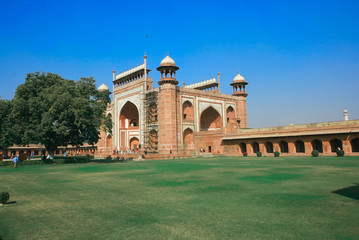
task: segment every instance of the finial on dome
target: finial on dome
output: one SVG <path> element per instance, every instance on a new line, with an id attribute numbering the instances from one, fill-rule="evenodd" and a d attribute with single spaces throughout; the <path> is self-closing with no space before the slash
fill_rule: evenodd
<path id="1" fill-rule="evenodd" d="M 104 80 L 103 83 L 103 84 L 99 86 L 98 91 L 105 91 L 110 89 L 104 84 Z"/>

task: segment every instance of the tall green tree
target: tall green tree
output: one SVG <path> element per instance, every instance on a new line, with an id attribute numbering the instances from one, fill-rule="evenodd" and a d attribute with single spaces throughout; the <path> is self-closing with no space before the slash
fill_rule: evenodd
<path id="1" fill-rule="evenodd" d="M 11 145 L 11 141 L 8 133 L 8 129 L 11 128 L 10 119 L 9 121 L 9 116 L 11 109 L 11 101 L 7 100 L 0 99 L 0 149 L 5 148 Z"/>
<path id="2" fill-rule="evenodd" d="M 104 113 L 107 105 L 110 102 L 109 91 L 99 92 L 96 88 L 95 81 L 92 77 L 88 78 L 82 78 L 76 82 L 72 80 L 67 80 L 56 74 L 35 72 L 28 74 L 24 84 L 19 85 L 16 91 L 12 104 L 10 116 L 12 122 L 11 133 L 13 143 L 21 145 L 34 144 L 43 144 L 46 148 L 48 152 L 52 155 L 58 146 L 65 146 L 69 145 L 78 146 L 84 143 L 95 144 L 99 139 L 99 131 L 102 126 L 105 131 L 110 131 L 112 123 L 107 121 Z"/>

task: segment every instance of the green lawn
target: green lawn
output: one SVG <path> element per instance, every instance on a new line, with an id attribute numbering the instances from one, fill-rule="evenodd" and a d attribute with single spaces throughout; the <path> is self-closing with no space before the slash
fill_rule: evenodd
<path id="1" fill-rule="evenodd" d="M 25 166 L 16 169 L 0 167 L 0 191 L 9 191 L 11 200 L 17 203 L 0 206 L 0 235 L 4 240 L 11 239 L 250 239 L 359 239 L 359 157 L 321 157 L 317 158 L 307 157 L 246 157 L 221 157 L 217 158 L 205 158 L 100 164 L 99 163 L 58 165 Z"/>

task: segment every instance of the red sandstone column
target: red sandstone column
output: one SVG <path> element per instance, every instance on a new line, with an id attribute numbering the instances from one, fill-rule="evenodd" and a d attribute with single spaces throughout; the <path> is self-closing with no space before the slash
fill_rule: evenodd
<path id="1" fill-rule="evenodd" d="M 323 149 L 323 153 L 326 154 L 331 153 L 331 149 L 330 142 L 328 141 L 322 141 Z"/>
<path id="2" fill-rule="evenodd" d="M 295 144 L 292 142 L 288 142 L 288 153 L 294 155 L 296 153 Z"/>
<path id="3" fill-rule="evenodd" d="M 176 145 L 177 143 L 176 136 L 177 138 L 176 129 L 177 131 L 176 123 L 177 125 L 176 116 L 176 103 L 177 105 L 176 96 L 176 86 L 172 84 L 163 84 L 160 91 L 158 95 L 159 100 L 158 103 L 159 132 L 158 139 L 158 147 L 159 153 L 164 154 L 169 154 L 171 149 L 174 154 L 177 149 Z"/>

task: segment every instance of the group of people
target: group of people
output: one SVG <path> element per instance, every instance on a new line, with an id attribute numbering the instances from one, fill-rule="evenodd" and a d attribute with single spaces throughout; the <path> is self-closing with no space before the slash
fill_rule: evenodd
<path id="1" fill-rule="evenodd" d="M 130 154 L 135 154 L 137 153 L 138 155 L 139 151 L 139 148 L 135 149 L 131 149 L 123 150 L 113 150 L 113 155 L 117 155 L 119 154 L 123 155 Z"/>

